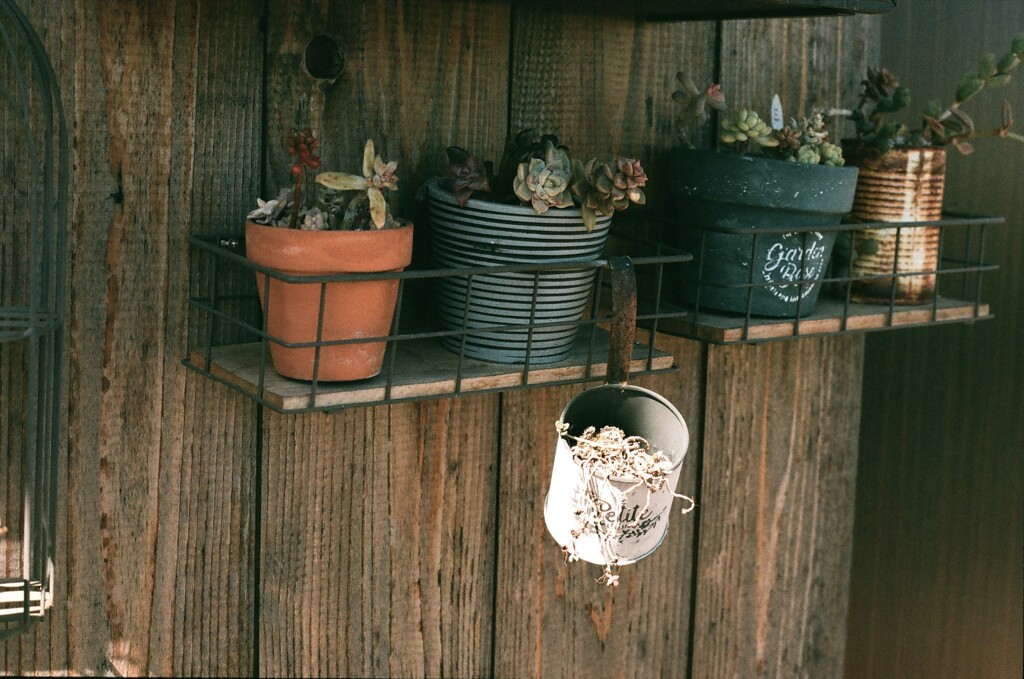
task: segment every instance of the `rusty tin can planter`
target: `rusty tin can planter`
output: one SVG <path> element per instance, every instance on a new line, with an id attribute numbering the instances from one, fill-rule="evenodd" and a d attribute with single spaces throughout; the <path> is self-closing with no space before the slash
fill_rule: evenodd
<path id="1" fill-rule="evenodd" d="M 264 273 L 256 272 L 256 279 L 261 305 L 264 310 L 273 366 L 280 375 L 300 380 L 347 381 L 370 378 L 380 373 L 386 346 L 384 341 L 298 347 L 281 344 L 312 344 L 361 338 L 385 337 L 390 333 L 398 292 L 398 279 L 321 282 L 287 282 L 270 275 L 268 286 Z M 287 275 L 319 276 L 349 273 L 376 273 L 401 271 L 412 261 L 413 225 L 409 223 L 394 229 L 359 231 L 309 231 L 260 225 L 250 221 L 246 225 L 246 255 L 253 262 Z M 323 314 L 319 337 L 321 295 L 323 299 Z"/>
<path id="2" fill-rule="evenodd" d="M 947 154 L 945 147 L 918 147 L 896 148 L 881 154 L 855 142 L 846 141 L 843 146 L 847 162 L 857 166 L 860 171 L 851 217 L 861 222 L 909 222 L 936 221 L 941 219 Z M 837 264 L 855 278 L 893 274 L 898 275 L 851 282 L 850 295 L 853 301 L 905 304 L 925 303 L 933 299 L 939 260 L 940 226 L 924 226 L 911 228 L 867 229 L 852 232 L 851 240 L 837 247 Z"/>
<path id="3" fill-rule="evenodd" d="M 814 228 L 837 225 L 850 210 L 857 182 L 858 168 L 800 164 L 767 158 L 697 149 L 675 149 L 672 154 L 672 187 L 681 224 L 678 236 L 679 246 L 695 255 L 690 269 L 701 274 L 682 284 L 682 299 L 703 309 L 776 317 L 804 316 L 813 312 L 835 239 L 835 231 L 818 231 Z"/>

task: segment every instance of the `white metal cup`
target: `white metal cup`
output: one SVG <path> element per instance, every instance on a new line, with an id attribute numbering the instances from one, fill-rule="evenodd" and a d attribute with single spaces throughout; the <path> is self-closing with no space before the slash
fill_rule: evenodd
<path id="1" fill-rule="evenodd" d="M 680 413 L 671 403 L 657 393 L 639 387 L 614 384 L 587 389 L 572 400 L 562 413 L 561 421 L 570 425 L 570 435 L 578 436 L 587 427 L 616 426 L 628 436 L 641 436 L 651 444 L 652 450 L 661 450 L 673 463 L 665 485 L 654 493 L 635 479 L 623 478 L 595 479 L 604 511 L 617 512 L 621 531 L 609 544 L 616 563 L 620 565 L 630 564 L 651 554 L 661 543 L 667 533 L 672 502 L 688 444 L 688 428 Z M 545 501 L 544 516 L 548 531 L 558 544 L 564 547 L 573 542 L 572 533 L 578 523 L 575 498 L 584 491 L 585 480 L 580 465 L 573 459 L 570 440 L 560 436 L 557 443 L 550 487 Z M 575 552 L 581 560 L 602 565 L 608 563 L 608 556 L 602 549 L 601 536 L 594 532 L 585 532 L 575 539 Z"/>

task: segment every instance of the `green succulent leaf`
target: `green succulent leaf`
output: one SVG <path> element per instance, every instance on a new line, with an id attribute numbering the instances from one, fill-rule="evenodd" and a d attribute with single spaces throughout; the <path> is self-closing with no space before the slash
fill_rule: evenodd
<path id="1" fill-rule="evenodd" d="M 984 80 L 973 75 L 968 75 L 962 79 L 956 91 L 956 102 L 964 102 L 979 92 L 984 88 L 985 84 Z"/>
<path id="2" fill-rule="evenodd" d="M 1010 52 L 1003 57 L 999 62 L 997 66 L 999 73 L 1004 74 L 1008 73 L 1018 66 L 1021 62 L 1021 58 L 1017 54 Z"/>
<path id="3" fill-rule="evenodd" d="M 982 58 L 977 76 L 982 79 L 988 79 L 997 73 L 997 63 L 995 54 L 991 53 L 987 53 Z"/>
<path id="4" fill-rule="evenodd" d="M 1013 52 L 1024 61 L 1024 34 L 1020 34 L 1012 40 L 1011 51 Z"/>

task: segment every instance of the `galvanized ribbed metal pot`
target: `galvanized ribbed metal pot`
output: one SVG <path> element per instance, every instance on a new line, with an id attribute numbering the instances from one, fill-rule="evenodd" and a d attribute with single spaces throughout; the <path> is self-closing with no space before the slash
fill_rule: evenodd
<path id="1" fill-rule="evenodd" d="M 512 326 L 505 330 L 472 332 L 465 335 L 464 355 L 486 361 L 520 364 L 528 357 L 533 364 L 551 363 L 566 359 L 575 340 L 579 323 L 590 299 L 596 268 L 588 267 L 538 272 L 481 274 L 469 277 L 444 276 L 436 284 L 437 312 L 442 325 L 449 330 Z M 611 217 L 598 216 L 594 230 L 587 232 L 579 208 L 552 209 L 539 215 L 530 207 L 470 199 L 464 207 L 458 205 L 453 194 L 435 182 L 428 183 L 428 192 L 434 264 L 446 268 L 470 268 L 491 265 L 543 264 L 559 260 L 594 260 L 600 256 L 610 229 Z M 451 336 L 443 339 L 445 347 L 454 352 L 462 351 L 463 336 Z M 530 323 L 547 325 L 529 330 Z"/>

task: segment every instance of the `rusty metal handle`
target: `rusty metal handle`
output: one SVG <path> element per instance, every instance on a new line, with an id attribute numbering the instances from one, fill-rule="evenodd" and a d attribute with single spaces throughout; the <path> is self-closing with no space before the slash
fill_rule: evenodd
<path id="1" fill-rule="evenodd" d="M 610 329 L 609 360 L 607 378 L 608 383 L 618 383 L 625 384 L 628 380 L 635 335 L 637 311 L 636 283 L 635 270 L 629 257 L 625 256 L 611 257 L 608 264 L 611 273 L 612 297 L 612 315 Z"/>

